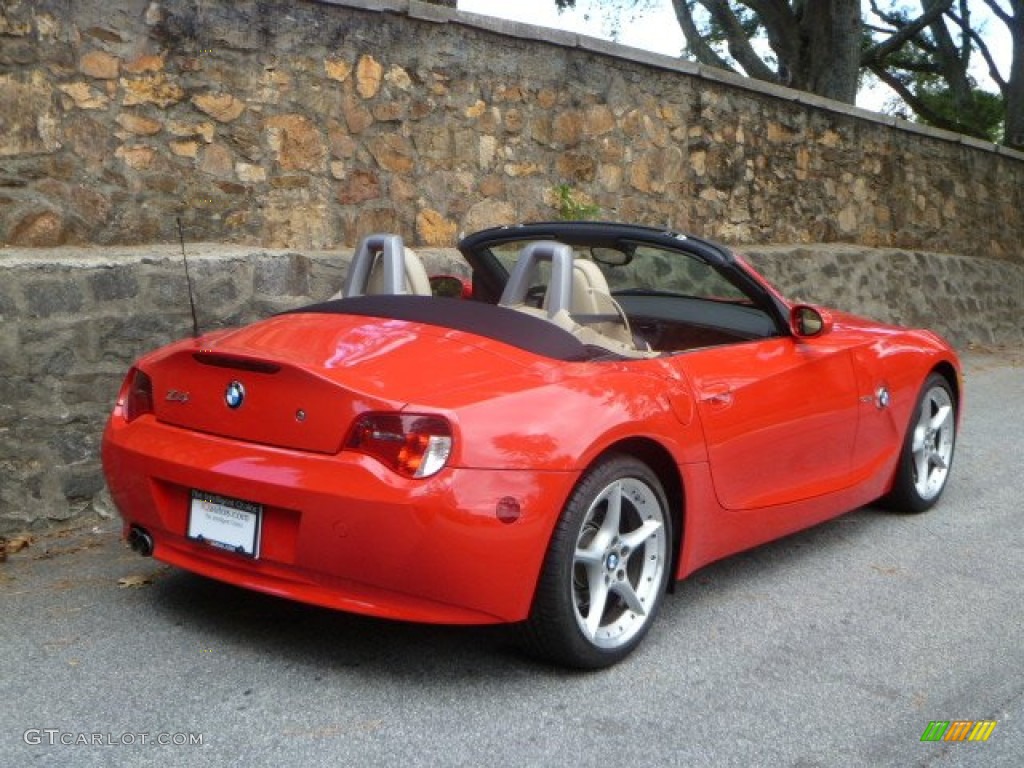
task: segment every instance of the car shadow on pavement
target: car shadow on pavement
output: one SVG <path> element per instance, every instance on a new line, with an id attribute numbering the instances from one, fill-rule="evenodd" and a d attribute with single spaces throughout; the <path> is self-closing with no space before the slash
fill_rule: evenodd
<path id="1" fill-rule="evenodd" d="M 515 626 L 441 626 L 378 619 L 312 606 L 244 589 L 168 567 L 148 586 L 141 610 L 152 611 L 156 621 L 223 648 L 325 670 L 363 671 L 368 675 L 389 675 L 398 678 L 421 678 L 440 674 L 453 679 L 470 679 L 478 675 L 516 677 L 548 673 L 557 676 L 573 673 L 548 666 L 529 657 L 517 644 Z M 888 528 L 895 515 L 867 506 L 838 519 L 707 566 L 676 586 L 675 594 L 668 596 L 655 632 L 660 635 L 686 633 L 689 612 L 724 601 L 753 599 L 776 575 L 810 564 L 810 568 L 827 568 L 839 555 L 858 545 L 849 539 L 871 538 Z"/>
<path id="2" fill-rule="evenodd" d="M 880 544 L 891 532 L 915 517 L 902 515 L 878 506 L 865 506 L 813 527 L 727 557 L 704 566 L 677 583 L 663 609 L 662 624 L 678 620 L 685 621 L 685 613 L 700 607 L 702 601 L 749 600 L 764 597 L 793 574 L 801 572 L 824 574 L 835 568 L 837 561 L 849 558 L 862 559 L 868 568 L 885 569 L 890 567 L 877 550 L 885 546 Z M 871 560 L 884 561 L 871 566 Z"/>
<path id="3" fill-rule="evenodd" d="M 446 676 L 460 678 L 485 673 L 492 676 L 497 669 L 526 670 L 536 665 L 517 648 L 512 628 L 500 626 L 445 626 L 417 624 L 366 617 L 300 603 L 244 589 L 171 568 L 151 583 L 147 608 L 155 612 L 162 622 L 182 627 L 216 645 L 244 649 L 245 654 L 276 657 L 297 664 L 332 670 L 367 670 L 374 675 L 388 674 L 401 678 L 443 671 Z M 503 660 L 500 666 L 494 664 L 495 657 Z"/>

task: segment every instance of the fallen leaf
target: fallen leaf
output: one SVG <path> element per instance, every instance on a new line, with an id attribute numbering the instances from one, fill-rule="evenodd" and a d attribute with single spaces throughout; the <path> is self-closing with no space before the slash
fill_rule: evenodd
<path id="1" fill-rule="evenodd" d="M 47 547 L 41 554 L 35 555 L 33 559 L 40 560 L 51 559 L 60 556 L 71 554 L 85 550 L 102 546 L 103 542 L 99 540 L 93 540 L 71 546 L 64 548 L 55 548 Z"/>
<path id="2" fill-rule="evenodd" d="M 29 535 L 20 535 L 6 540 L 0 539 L 0 550 L 5 554 L 13 554 L 28 547 L 33 542 L 33 537 Z"/>
<path id="3" fill-rule="evenodd" d="M 152 581 L 150 576 L 138 574 L 119 578 L 118 583 L 119 587 L 123 588 L 134 587 L 140 587 L 151 583 Z"/>

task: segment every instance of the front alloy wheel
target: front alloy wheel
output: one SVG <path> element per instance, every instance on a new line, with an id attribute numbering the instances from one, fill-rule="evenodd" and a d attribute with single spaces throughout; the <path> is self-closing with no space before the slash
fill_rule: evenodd
<path id="1" fill-rule="evenodd" d="M 944 489 L 953 460 L 957 417 L 955 401 L 948 381 L 940 374 L 931 374 L 924 384 L 905 441 L 892 491 L 886 500 L 891 506 L 911 512 L 922 512 L 934 505 Z"/>
<path id="2" fill-rule="evenodd" d="M 652 623 L 663 596 L 671 564 L 671 522 L 664 492 L 656 475 L 644 464 L 628 456 L 611 456 L 598 463 L 585 474 L 568 501 L 554 533 L 526 630 L 526 637 L 532 647 L 547 659 L 582 668 L 600 668 L 621 660 L 636 647 Z"/>

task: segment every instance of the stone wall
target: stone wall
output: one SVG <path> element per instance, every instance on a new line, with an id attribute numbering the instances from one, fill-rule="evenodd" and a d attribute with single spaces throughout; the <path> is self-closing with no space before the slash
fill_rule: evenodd
<path id="1" fill-rule="evenodd" d="M 180 249 L 173 246 L 150 245 L 133 248 L 16 249 L 5 253 L 0 298 L 0 452 L 0 534 L 18 528 L 50 524 L 92 512 L 111 514 L 99 465 L 99 447 L 104 423 L 126 371 L 139 354 L 191 334 L 192 322 Z M 273 313 L 327 298 L 340 288 L 351 253 L 277 251 L 190 243 L 187 248 L 199 323 L 203 331 L 244 324 Z M 432 274 L 465 272 L 465 265 L 451 253 L 419 250 Z"/>
<path id="2" fill-rule="evenodd" d="M 125 372 L 139 354 L 191 333 L 191 320 L 180 250 L 176 246 L 151 245 L 134 248 L 14 249 L 5 253 L 4 281 L 0 286 L 0 444 L 0 532 L 47 525 L 90 513 L 113 514 L 103 484 L 98 454 L 103 425 Z M 895 322 L 929 325 L 957 343 L 1024 342 L 1020 320 L 1020 297 L 1024 295 L 1024 266 L 948 255 L 828 245 L 760 248 L 748 253 L 751 262 L 788 295 Z M 351 251 L 311 252 L 187 244 L 200 326 L 204 330 L 240 324 L 328 297 L 341 286 Z M 452 249 L 418 249 L 432 274 L 466 273 L 466 266 Z"/>
<path id="3" fill-rule="evenodd" d="M 1024 265 L 947 254 L 891 249 L 874 249 L 848 245 L 821 244 L 809 246 L 758 246 L 745 249 L 745 255 L 754 266 L 793 300 L 822 304 L 893 324 L 933 329 L 962 350 L 978 345 L 1024 345 Z"/>
<path id="4" fill-rule="evenodd" d="M 313 249 L 353 244 L 367 231 L 399 231 L 412 243 L 451 246 L 457 233 L 491 224 L 554 217 L 551 187 L 566 182 L 597 203 L 606 218 L 666 225 L 736 244 L 842 242 L 1024 261 L 1024 156 L 955 135 L 927 130 L 803 94 L 572 34 L 483 18 L 408 0 L 241 0 L 121 0 L 10 0 L 0 12 L 0 242 L 13 245 L 173 243 L 177 216 L 193 240 Z"/>
<path id="5" fill-rule="evenodd" d="M 490 225 L 555 217 L 554 185 L 569 184 L 608 218 L 673 227 L 742 246 L 787 293 L 888 320 L 935 327 L 956 342 L 1021 342 L 1024 275 L 1024 155 L 658 56 L 570 34 L 467 15 L 409 0 L 120 0 L 6 0 L 0 7 L 0 400 L 0 532 L 109 510 L 96 455 L 103 422 L 126 368 L 139 353 L 188 333 L 191 325 L 178 248 L 176 218 L 183 224 L 189 244 L 203 328 L 240 323 L 327 296 L 339 286 L 347 249 L 370 231 L 395 231 L 417 246 L 452 246 L 458 234 Z M 437 252 L 434 270 L 451 270 L 450 253 Z"/>

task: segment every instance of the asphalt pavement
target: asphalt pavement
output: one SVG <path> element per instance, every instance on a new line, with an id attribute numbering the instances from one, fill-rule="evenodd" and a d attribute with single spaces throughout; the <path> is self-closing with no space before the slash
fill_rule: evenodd
<path id="1" fill-rule="evenodd" d="M 839 766 L 1024 766 L 1024 554 L 1022 437 L 1024 433 L 1024 360 L 1019 353 L 968 355 L 966 412 L 950 484 L 938 506 L 924 515 L 899 515 L 868 507 L 813 529 L 707 567 L 677 587 L 638 653 L 608 671 L 589 673 L 564 672 L 524 658 L 503 629 L 432 627 L 374 620 L 309 607 L 229 587 L 138 557 L 118 542 L 119 523 L 109 519 L 41 537 L 0 564 L 0 766 L 468 766 Z M 987 741 L 921 741 L 931 721 L 997 721 Z"/>

